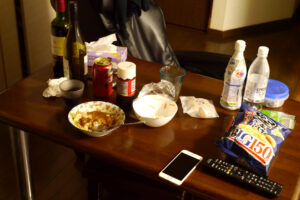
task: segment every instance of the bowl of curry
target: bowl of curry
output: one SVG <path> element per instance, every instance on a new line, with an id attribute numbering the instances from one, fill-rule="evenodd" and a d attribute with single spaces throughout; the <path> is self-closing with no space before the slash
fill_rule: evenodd
<path id="1" fill-rule="evenodd" d="M 124 124 L 125 118 L 125 113 L 121 108 L 114 104 L 108 102 L 98 101 L 89 101 L 91 102 L 86 102 L 78 105 L 71 110 L 68 114 L 68 120 L 74 127 L 82 132 L 87 135 L 95 137 L 100 137 L 108 134 L 119 127 Z"/>

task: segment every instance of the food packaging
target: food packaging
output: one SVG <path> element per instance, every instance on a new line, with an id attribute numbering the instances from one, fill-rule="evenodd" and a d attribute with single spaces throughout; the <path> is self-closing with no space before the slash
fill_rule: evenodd
<path id="1" fill-rule="evenodd" d="M 264 106 L 268 107 L 273 108 L 281 107 L 284 103 L 287 98 L 288 98 L 289 94 L 289 88 L 283 83 L 279 81 L 270 79 L 269 78 L 268 83 L 266 93 L 264 101 Z"/>
<path id="2" fill-rule="evenodd" d="M 292 115 L 282 112 L 270 110 L 261 110 L 262 113 L 268 116 L 274 120 L 284 125 L 285 126 L 290 129 L 294 129 L 294 128 L 296 121 L 296 116 Z"/>
<path id="3" fill-rule="evenodd" d="M 292 132 L 288 128 L 281 124 L 247 104 L 244 101 L 230 129 L 220 140 L 216 141 L 216 145 L 224 152 L 232 158 L 233 158 L 240 164 L 253 170 L 259 174 L 264 176 L 268 176 L 268 171 L 273 161 L 278 153 L 281 146 L 287 137 Z"/>
<path id="4" fill-rule="evenodd" d="M 213 101 L 201 98 L 196 98 L 193 96 L 180 96 L 180 98 L 183 110 L 183 113 L 187 113 L 189 116 L 197 118 L 214 118 L 219 117 L 219 116 L 214 106 Z"/>

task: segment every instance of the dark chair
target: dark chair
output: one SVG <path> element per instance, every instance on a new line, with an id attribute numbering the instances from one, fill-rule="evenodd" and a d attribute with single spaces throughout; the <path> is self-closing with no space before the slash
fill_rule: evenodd
<path id="1" fill-rule="evenodd" d="M 227 55 L 209 52 L 187 51 L 174 52 L 167 39 L 166 32 L 166 27 L 163 13 L 159 6 L 152 0 L 149 1 L 149 10 L 145 11 L 141 11 L 141 16 L 138 16 L 134 13 L 127 13 L 126 26 L 127 31 L 129 34 L 129 38 L 125 39 L 121 33 L 120 35 L 120 27 L 116 20 L 116 16 L 114 4 L 116 0 L 78 0 L 79 8 L 79 21 L 82 33 L 86 41 L 94 41 L 101 37 L 112 33 L 116 33 L 118 38 L 118 44 L 128 48 L 128 55 L 138 58 L 166 65 L 175 65 L 180 66 L 191 72 L 200 74 L 223 80 L 224 72 L 231 55 Z M 250 65 L 250 61 L 246 60 L 247 67 Z M 51 0 L 53 6 L 55 0 Z M 131 0 L 122 0 L 126 2 Z"/>
<path id="2" fill-rule="evenodd" d="M 127 31 L 129 34 L 129 38 L 125 38 L 120 32 L 120 27 L 116 20 L 114 4 L 115 1 L 109 0 L 79 0 L 79 7 L 80 21 L 83 34 L 87 41 L 96 40 L 101 36 L 111 33 L 117 33 L 118 40 L 119 44 L 128 48 L 128 54 L 134 57 L 154 62 L 160 63 L 164 65 L 178 65 L 192 72 L 223 80 L 224 72 L 231 55 L 228 55 L 206 52 L 193 51 L 193 52 L 188 51 L 174 52 L 167 39 L 166 32 L 166 26 L 163 13 L 159 6 L 152 0 L 149 1 L 149 10 L 145 11 L 141 11 L 141 16 L 138 16 L 134 13 L 127 13 L 126 26 Z M 248 67 L 250 62 L 246 61 Z"/>

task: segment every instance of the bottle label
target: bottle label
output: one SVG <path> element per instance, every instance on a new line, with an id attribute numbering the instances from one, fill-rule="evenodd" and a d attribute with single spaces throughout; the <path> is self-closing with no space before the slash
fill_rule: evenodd
<path id="1" fill-rule="evenodd" d="M 242 95 L 243 84 L 246 76 L 246 68 L 244 60 L 239 60 L 231 59 L 227 68 L 226 69 L 224 77 L 224 85 L 221 100 L 222 103 L 228 107 L 240 107 L 241 103 Z"/>
<path id="2" fill-rule="evenodd" d="M 88 75 L 88 57 L 86 54 L 84 57 L 84 74 L 85 76 Z"/>
<path id="3" fill-rule="evenodd" d="M 57 37 L 52 35 L 51 37 L 52 45 L 52 54 L 56 56 L 64 56 L 66 41 L 66 37 Z"/>
<path id="4" fill-rule="evenodd" d="M 264 77 L 263 75 L 257 74 L 250 74 L 248 77 L 248 78 L 245 90 L 245 94 L 244 99 L 247 101 L 254 103 L 260 103 L 264 102 L 265 95 L 268 81 L 268 78 Z"/>
<path id="5" fill-rule="evenodd" d="M 73 53 L 72 57 L 74 58 L 78 58 L 82 55 L 85 55 L 84 49 L 85 49 L 84 45 L 78 42 L 73 42 L 72 46 L 73 50 L 72 53 Z"/>
<path id="6" fill-rule="evenodd" d="M 64 77 L 70 78 L 69 66 L 69 62 L 64 56 L 63 59 L 63 65 Z"/>
<path id="7" fill-rule="evenodd" d="M 134 95 L 136 90 L 136 78 L 135 78 L 128 80 L 123 80 L 119 78 L 118 77 L 117 84 L 117 94 L 122 96 L 129 97 Z"/>

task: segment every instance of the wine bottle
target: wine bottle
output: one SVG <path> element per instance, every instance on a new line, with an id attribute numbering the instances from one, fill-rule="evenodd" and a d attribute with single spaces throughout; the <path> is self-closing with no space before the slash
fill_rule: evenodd
<path id="1" fill-rule="evenodd" d="M 65 76 L 70 78 L 71 79 L 75 79 L 85 81 L 85 76 L 87 73 L 87 68 L 84 61 L 86 54 L 86 48 L 83 37 L 82 37 L 79 25 L 78 18 L 78 8 L 77 1 L 70 1 L 69 4 L 69 28 L 67 36 L 66 45 L 66 50 L 64 60 L 64 65 L 65 71 L 64 69 Z"/>
<path id="2" fill-rule="evenodd" d="M 65 0 L 56 0 L 56 17 L 52 20 L 51 25 L 51 40 L 53 60 L 53 69 L 54 77 L 57 78 L 62 77 L 64 76 L 63 65 L 63 58 L 65 50 L 67 31 L 68 33 L 68 21 L 66 15 L 66 13 Z"/>

